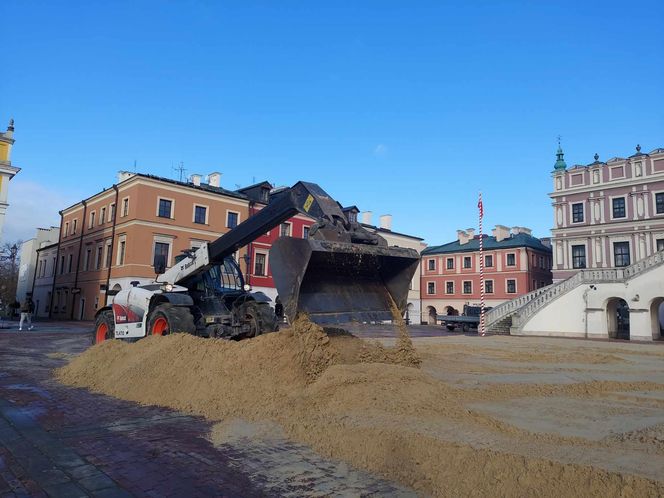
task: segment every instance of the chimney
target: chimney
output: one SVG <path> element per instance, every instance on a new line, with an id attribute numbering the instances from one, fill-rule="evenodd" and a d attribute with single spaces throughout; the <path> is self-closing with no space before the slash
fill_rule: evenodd
<path id="1" fill-rule="evenodd" d="M 496 225 L 492 232 L 494 237 L 496 238 L 496 242 L 499 242 L 508 238 L 509 238 L 510 232 L 510 228 L 506 226 L 502 225 Z"/>
<path id="2" fill-rule="evenodd" d="M 463 230 L 457 230 L 458 242 L 459 240 L 460 245 L 463 245 L 469 242 L 469 238 L 467 233 Z"/>
<path id="3" fill-rule="evenodd" d="M 475 229 L 473 228 L 466 229 L 466 230 L 469 240 L 471 240 L 474 238 L 475 234 Z"/>
<path id="4" fill-rule="evenodd" d="M 215 172 L 208 174 L 208 184 L 213 187 L 220 187 L 220 183 L 221 173 Z"/>
<path id="5" fill-rule="evenodd" d="M 134 176 L 134 172 L 124 171 L 119 171 L 117 176 L 118 180 L 118 183 L 122 182 Z"/>
<path id="6" fill-rule="evenodd" d="M 380 221 L 380 228 L 388 230 L 391 230 L 392 224 L 392 215 L 386 214 L 387 215 L 382 215 L 379 217 Z"/>
<path id="7" fill-rule="evenodd" d="M 191 182 L 196 186 L 200 186 L 202 175 L 198 174 L 192 174 L 191 177 Z"/>
<path id="8" fill-rule="evenodd" d="M 364 224 L 371 225 L 372 211 L 366 211 L 362 213 L 362 221 L 360 221 Z"/>

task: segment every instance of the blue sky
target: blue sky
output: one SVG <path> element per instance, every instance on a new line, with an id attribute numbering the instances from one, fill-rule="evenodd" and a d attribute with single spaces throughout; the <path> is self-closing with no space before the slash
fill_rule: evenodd
<path id="1" fill-rule="evenodd" d="M 647 151 L 664 145 L 664 1 L 609 2 L 408 2 L 404 1 L 322 2 L 121 1 L 103 2 L 4 0 L 1 4 L 3 67 L 0 79 L 0 127 L 12 116 L 17 121 L 12 162 L 23 169 L 12 182 L 4 239 L 30 238 L 36 227 L 59 223 L 58 210 L 113 184 L 118 170 L 129 169 L 174 178 L 178 175 L 171 167 L 183 161 L 187 174 L 221 171 L 223 187 L 234 188 L 264 179 L 281 186 L 303 179 L 318 183 L 342 204 L 355 204 L 361 209 L 394 216 L 393 229 L 423 237 L 431 245 L 454 240 L 458 228 L 477 227 L 477 192 L 484 192 L 486 227 L 499 224 L 530 226 L 538 236 L 548 236 L 553 219 L 548 194 L 559 133 L 568 164 L 592 162 L 595 151 L 603 158 L 631 155 L 637 142 Z"/>

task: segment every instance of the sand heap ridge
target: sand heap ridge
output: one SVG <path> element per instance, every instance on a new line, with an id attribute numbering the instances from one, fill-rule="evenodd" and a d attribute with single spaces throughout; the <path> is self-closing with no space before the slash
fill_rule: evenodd
<path id="1" fill-rule="evenodd" d="M 147 338 L 132 344 L 119 341 L 108 341 L 92 347 L 55 373 L 61 382 L 145 404 L 156 404 L 203 416 L 221 423 L 235 418 L 277 422 L 289 437 L 309 445 L 322 454 L 341 459 L 401 482 L 423 493 L 439 496 L 481 495 L 596 496 L 654 496 L 664 494 L 663 483 L 586 466 L 558 463 L 539 458 L 529 458 L 448 442 L 422 430 L 452 421 L 465 427 L 497 431 L 507 430 L 504 424 L 492 424 L 464 406 L 464 402 L 478 397 L 433 378 L 415 367 L 421 363 L 403 323 L 397 320 L 400 335 L 395 348 L 389 348 L 344 334 L 328 336 L 320 327 L 301 315 L 289 329 L 239 342 L 200 338 L 183 334 Z"/>

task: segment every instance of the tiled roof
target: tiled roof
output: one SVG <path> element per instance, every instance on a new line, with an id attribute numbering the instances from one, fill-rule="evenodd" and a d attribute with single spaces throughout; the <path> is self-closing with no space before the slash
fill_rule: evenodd
<path id="1" fill-rule="evenodd" d="M 134 173 L 134 176 L 137 176 L 152 179 L 164 182 L 181 186 L 228 196 L 246 200 L 247 196 L 239 192 L 228 190 L 221 187 L 215 187 L 208 184 L 202 184 L 198 186 L 194 185 L 193 183 L 180 181 L 154 175 L 141 173 Z"/>
<path id="2" fill-rule="evenodd" d="M 552 249 L 546 246 L 537 238 L 524 233 L 520 233 L 505 239 L 497 242 L 495 237 L 484 235 L 483 242 L 483 246 L 484 250 L 525 247 L 547 252 L 552 252 Z M 424 256 L 429 255 L 455 253 L 460 252 L 470 252 L 479 251 L 479 238 L 478 236 L 464 244 L 460 244 L 458 240 L 442 245 L 429 247 L 420 253 Z"/>

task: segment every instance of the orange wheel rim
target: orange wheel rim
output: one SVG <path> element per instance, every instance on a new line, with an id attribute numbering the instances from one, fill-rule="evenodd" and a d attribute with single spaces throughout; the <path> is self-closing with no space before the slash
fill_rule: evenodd
<path id="1" fill-rule="evenodd" d="M 157 335 L 161 336 L 168 332 L 168 321 L 164 318 L 160 317 L 155 320 L 152 330 L 152 335 Z"/>
<path id="2" fill-rule="evenodd" d="M 106 336 L 109 329 L 108 328 L 107 324 L 103 323 L 97 327 L 96 334 L 96 343 L 100 343 L 106 340 Z"/>

